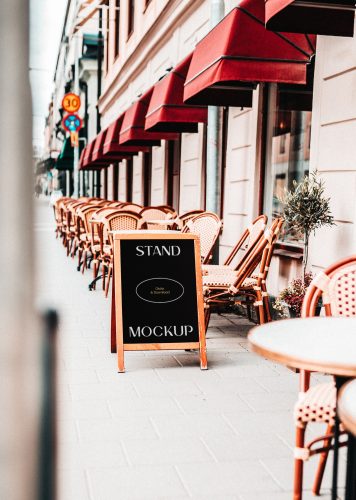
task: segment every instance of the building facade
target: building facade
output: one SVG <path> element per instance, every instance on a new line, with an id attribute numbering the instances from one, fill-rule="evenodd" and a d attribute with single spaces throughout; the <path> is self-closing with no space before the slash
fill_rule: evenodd
<path id="1" fill-rule="evenodd" d="M 314 272 L 345 256 L 355 252 L 356 242 L 356 144 L 355 140 L 356 116 L 356 37 L 317 35 L 315 55 L 308 66 L 308 82 L 303 95 L 293 100 L 299 89 L 269 82 L 255 84 L 249 106 L 223 106 L 218 108 L 219 126 L 217 143 L 219 167 L 217 193 L 219 214 L 225 223 L 219 243 L 219 257 L 222 262 L 249 223 L 260 213 L 268 214 L 269 219 L 281 212 L 280 198 L 285 189 L 313 170 L 325 181 L 326 193 L 330 198 L 336 226 L 319 230 L 311 243 L 310 262 Z M 209 33 L 216 8 L 226 16 L 242 1 L 194 0 L 107 0 L 94 8 L 90 19 L 93 26 L 98 22 L 98 11 L 102 12 L 104 43 L 102 87 L 98 103 L 93 92 L 89 106 L 99 108 L 102 129 L 106 128 L 196 48 L 197 44 Z M 171 204 L 180 213 L 195 209 L 207 209 L 207 165 L 210 161 L 208 124 L 199 122 L 197 132 L 182 132 L 173 140 L 165 140 L 143 152 L 101 170 L 101 196 L 147 205 Z M 269 290 L 275 295 L 292 278 L 301 273 L 303 246 L 296 236 L 285 231 L 275 253 L 270 274 Z M 253 0 L 249 3 L 265 3 L 261 0 Z M 90 141 L 94 127 L 87 136 Z"/>

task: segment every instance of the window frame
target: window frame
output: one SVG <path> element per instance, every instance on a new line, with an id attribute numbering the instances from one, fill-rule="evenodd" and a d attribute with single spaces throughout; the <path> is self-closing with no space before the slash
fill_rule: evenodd
<path id="1" fill-rule="evenodd" d="M 273 132 L 275 124 L 275 114 L 277 111 L 277 102 L 278 84 L 274 83 L 270 83 L 265 86 L 265 90 L 263 96 L 264 101 L 263 106 L 264 110 L 263 117 L 264 123 L 262 124 L 264 129 L 263 137 L 261 169 L 261 179 L 263 187 L 261 191 L 261 196 L 260 205 L 263 209 L 263 213 L 267 215 L 269 221 L 272 221 L 273 205 L 274 178 L 272 179 L 273 168 L 272 153 L 272 145 Z M 277 251 L 282 255 L 290 257 L 295 253 L 295 258 L 302 258 L 304 244 L 302 241 L 286 240 L 279 239 L 277 243 Z M 310 136 L 311 126 L 307 140 L 310 147 Z"/>
<path id="2" fill-rule="evenodd" d="M 120 19 L 121 9 L 120 0 L 115 0 L 114 3 L 114 7 L 115 11 L 114 18 L 115 22 L 114 35 L 115 39 L 114 44 L 114 61 L 119 57 L 120 53 Z"/>
<path id="3" fill-rule="evenodd" d="M 129 40 L 133 33 L 135 28 L 135 0 L 128 0 L 127 3 L 127 40 Z"/>

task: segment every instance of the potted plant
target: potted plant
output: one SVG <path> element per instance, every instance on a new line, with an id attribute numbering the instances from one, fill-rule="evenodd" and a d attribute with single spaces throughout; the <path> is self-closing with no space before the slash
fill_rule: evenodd
<path id="1" fill-rule="evenodd" d="M 311 234 L 321 227 L 335 225 L 333 217 L 330 210 L 330 198 L 326 198 L 324 194 L 325 188 L 323 180 L 317 178 L 317 174 L 315 170 L 309 176 L 305 176 L 300 183 L 293 181 L 293 189 L 286 192 L 283 200 L 280 200 L 284 207 L 284 215 L 285 221 L 289 229 L 302 235 L 304 240 L 303 269 L 304 276 L 307 271 L 309 252 L 309 242 Z"/>
<path id="2" fill-rule="evenodd" d="M 288 287 L 281 291 L 274 303 L 273 307 L 278 315 L 282 317 L 288 317 L 287 311 L 289 310 L 289 317 L 300 317 L 303 300 L 307 289 L 313 277 L 312 273 L 307 271 L 309 252 L 309 242 L 311 234 L 321 227 L 334 225 L 334 218 L 331 213 L 330 208 L 330 199 L 325 197 L 324 193 L 325 189 L 323 180 L 317 178 L 316 172 L 312 172 L 309 176 L 305 176 L 300 183 L 293 181 L 293 189 L 286 192 L 283 200 L 279 200 L 283 203 L 284 209 L 284 217 L 289 231 L 292 231 L 302 236 L 304 241 L 303 268 L 303 277 L 292 280 Z"/>
<path id="3" fill-rule="evenodd" d="M 300 317 L 303 300 L 307 289 L 313 278 L 312 273 L 306 273 L 303 278 L 297 278 L 292 280 L 288 287 L 282 290 L 274 302 L 273 307 L 276 312 L 276 314 L 279 318 Z"/>

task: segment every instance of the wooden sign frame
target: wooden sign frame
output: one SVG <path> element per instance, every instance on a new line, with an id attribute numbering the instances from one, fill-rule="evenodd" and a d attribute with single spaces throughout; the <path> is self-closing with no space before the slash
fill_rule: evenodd
<path id="1" fill-rule="evenodd" d="M 124 231 L 112 232 L 114 243 L 114 261 L 111 314 L 111 352 L 117 352 L 118 366 L 118 372 L 121 373 L 125 372 L 124 359 L 124 351 L 130 351 L 153 350 L 181 350 L 198 349 L 200 358 L 200 368 L 203 370 L 207 369 L 207 363 L 205 330 L 204 309 L 200 251 L 200 242 L 198 236 L 187 233 L 182 233 L 178 231 L 159 231 L 149 232 L 146 230 L 139 230 L 135 231 Z M 121 240 L 142 240 L 146 242 L 153 240 L 190 240 L 194 242 L 195 281 L 197 304 L 197 312 L 199 341 L 195 342 L 159 343 L 148 343 L 124 344 L 123 334 L 123 330 L 121 274 Z"/>

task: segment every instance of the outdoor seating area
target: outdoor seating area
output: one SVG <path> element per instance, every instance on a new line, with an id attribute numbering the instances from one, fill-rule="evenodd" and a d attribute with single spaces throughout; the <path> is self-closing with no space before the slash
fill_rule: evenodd
<path id="1" fill-rule="evenodd" d="M 61 239 L 66 250 L 67 255 L 77 259 L 77 270 L 83 273 L 87 268 L 92 267 L 92 281 L 88 284 L 89 290 L 95 290 L 97 282 L 101 281 L 105 296 L 108 297 L 113 271 L 113 231 L 139 230 L 156 231 L 175 231 L 194 234 L 199 236 L 202 271 L 206 329 L 208 328 L 211 311 L 219 311 L 236 310 L 237 305 L 245 307 L 248 318 L 258 323 L 272 321 L 266 284 L 271 261 L 276 242 L 283 223 L 283 218 L 275 219 L 271 225 L 267 228 L 267 216 L 263 215 L 258 217 L 247 227 L 222 265 L 211 264 L 214 250 L 223 227 L 223 221 L 214 213 L 201 210 L 196 210 L 179 215 L 170 206 L 143 207 L 137 204 L 82 197 L 78 199 L 62 197 L 55 202 L 54 209 L 57 237 Z M 251 311 L 255 307 L 255 314 Z"/>

